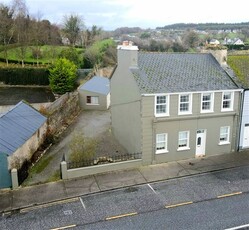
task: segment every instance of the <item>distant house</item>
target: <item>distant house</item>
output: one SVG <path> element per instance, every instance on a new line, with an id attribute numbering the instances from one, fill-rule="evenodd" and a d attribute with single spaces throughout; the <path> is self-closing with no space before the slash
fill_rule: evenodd
<path id="1" fill-rule="evenodd" d="M 25 161 L 31 159 L 33 154 L 44 141 L 46 136 L 47 128 L 47 118 L 41 114 L 35 109 L 23 101 L 21 101 L 15 106 L 10 110 L 4 114 L 0 115 L 0 154 L 4 154 L 8 156 L 8 169 L 16 168 L 19 169 Z"/>
<path id="2" fill-rule="evenodd" d="M 80 104 L 83 109 L 90 110 L 106 110 L 109 108 L 110 104 L 110 83 L 109 79 L 105 77 L 95 76 L 92 78 L 84 84 L 80 86 L 79 86 L 78 90 L 80 98 Z"/>
<path id="3" fill-rule="evenodd" d="M 231 38 L 225 38 L 223 42 L 223 45 L 236 45 L 241 46 L 242 45 L 243 47 L 244 43 L 240 38 L 229 39 Z"/>
<path id="4" fill-rule="evenodd" d="M 208 156 L 229 153 L 237 150 L 237 139 L 240 109 L 241 94 L 242 90 L 233 80 L 213 55 L 209 53 L 153 53 L 139 52 L 137 46 L 124 44 L 117 47 L 118 57 L 118 64 L 111 78 L 111 118 L 113 133 L 119 142 L 131 153 L 142 152 L 143 165 L 152 164 L 204 156 Z"/>
<path id="5" fill-rule="evenodd" d="M 219 40 L 215 39 L 211 39 L 209 43 L 209 44 L 213 46 L 217 46 L 221 44 L 220 43 Z"/>

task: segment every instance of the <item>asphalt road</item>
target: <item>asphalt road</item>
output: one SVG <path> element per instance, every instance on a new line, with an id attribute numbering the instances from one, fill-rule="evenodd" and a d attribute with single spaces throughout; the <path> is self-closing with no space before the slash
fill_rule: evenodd
<path id="1" fill-rule="evenodd" d="M 190 176 L 171 180 L 115 190 L 79 197 L 74 199 L 46 205 L 34 208 L 20 210 L 18 213 L 10 215 L 6 214 L 0 218 L 0 229 L 81 229 L 224 229 L 247 224 L 249 223 L 249 166 L 216 172 L 208 173 L 196 176 Z"/>

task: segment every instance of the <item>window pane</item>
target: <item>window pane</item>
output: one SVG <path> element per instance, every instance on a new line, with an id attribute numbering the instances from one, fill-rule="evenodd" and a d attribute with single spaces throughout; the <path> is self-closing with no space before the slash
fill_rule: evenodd
<path id="1" fill-rule="evenodd" d="M 180 102 L 188 102 L 189 100 L 189 96 L 187 95 L 181 95 L 180 100 Z"/>
<path id="2" fill-rule="evenodd" d="M 156 108 L 156 113 L 160 114 L 161 113 L 166 113 L 166 105 L 157 105 Z"/>
<path id="3" fill-rule="evenodd" d="M 224 93 L 223 98 L 224 100 L 231 99 L 231 93 Z"/>
<path id="4" fill-rule="evenodd" d="M 166 150 L 166 134 L 157 134 L 156 137 L 156 150 Z"/>
<path id="5" fill-rule="evenodd" d="M 162 104 L 166 103 L 166 96 L 157 96 L 157 104 Z"/>
<path id="6" fill-rule="evenodd" d="M 87 103 L 89 103 L 90 105 L 91 101 L 91 96 L 87 96 Z"/>

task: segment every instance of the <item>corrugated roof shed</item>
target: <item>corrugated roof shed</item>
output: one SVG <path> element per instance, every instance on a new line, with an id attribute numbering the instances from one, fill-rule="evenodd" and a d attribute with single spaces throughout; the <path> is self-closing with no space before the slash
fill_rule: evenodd
<path id="1" fill-rule="evenodd" d="M 20 147 L 44 124 L 46 122 L 47 118 L 41 114 L 36 110 L 32 107 L 25 103 L 26 102 L 21 101 L 14 107 L 6 113 L 0 116 L 0 153 L 4 153 L 10 155 L 16 151 Z"/>
<path id="2" fill-rule="evenodd" d="M 95 76 L 92 78 L 84 84 L 78 88 L 81 90 L 86 90 L 88 91 L 97 93 L 107 95 L 110 91 L 110 84 L 109 79 L 105 77 Z"/>
<path id="3" fill-rule="evenodd" d="M 238 89 L 238 87 L 231 78 L 211 54 L 181 53 L 153 53 L 139 52 L 138 57 L 138 67 L 130 68 L 137 83 L 141 93 L 161 93 L 184 92 L 219 90 Z"/>

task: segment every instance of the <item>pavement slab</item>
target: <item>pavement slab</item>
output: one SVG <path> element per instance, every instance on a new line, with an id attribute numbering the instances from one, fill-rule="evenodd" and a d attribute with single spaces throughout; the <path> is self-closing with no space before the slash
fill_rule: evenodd
<path id="1" fill-rule="evenodd" d="M 125 170 L 109 172 L 110 173 L 99 174 L 95 175 L 96 180 L 99 187 L 101 191 L 107 190 L 110 189 L 119 188 L 127 186 L 130 186 L 138 184 L 146 183 L 146 181 L 145 179 L 137 169 L 132 169 L 130 170 Z"/>
<path id="2" fill-rule="evenodd" d="M 67 180 L 64 181 L 64 184 L 66 191 L 68 197 L 74 196 L 78 196 L 87 194 L 100 191 L 95 179 L 94 176 L 89 176 L 87 177 L 83 177 Z"/>
<path id="3" fill-rule="evenodd" d="M 166 164 L 163 164 L 153 165 L 146 167 L 141 167 L 139 170 L 146 180 L 148 182 L 156 181 L 166 179 L 182 176 L 187 175 L 190 173 L 185 169 L 179 163 L 175 162 L 170 162 Z"/>

